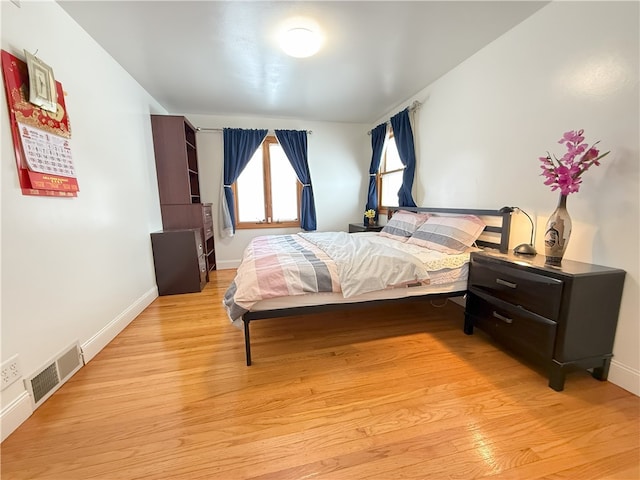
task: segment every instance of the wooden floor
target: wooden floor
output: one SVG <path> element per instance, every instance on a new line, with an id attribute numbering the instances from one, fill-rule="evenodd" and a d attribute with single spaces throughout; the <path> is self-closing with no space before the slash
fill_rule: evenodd
<path id="1" fill-rule="evenodd" d="M 245 367 L 242 331 L 230 326 L 220 301 L 234 271 L 217 271 L 202 293 L 161 297 L 45 403 L 1 445 L 1 479 L 228 479 L 476 479 L 640 479 L 640 399 L 609 382 L 599 382 L 581 371 L 568 376 L 564 393 L 551 390 L 543 373 L 497 348 L 481 333 L 466 337 L 462 332 L 462 308 L 450 302 L 439 309 L 427 302 L 413 305 L 252 322 L 253 367 Z"/>

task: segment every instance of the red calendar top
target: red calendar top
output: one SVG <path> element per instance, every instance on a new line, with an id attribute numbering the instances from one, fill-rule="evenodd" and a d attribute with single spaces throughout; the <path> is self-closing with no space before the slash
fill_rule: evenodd
<path id="1" fill-rule="evenodd" d="M 26 63 L 2 49 L 2 63 L 5 79 L 9 108 L 16 121 L 66 138 L 72 137 L 61 83 L 56 81 L 57 103 L 57 112 L 49 112 L 28 102 L 28 73 Z"/>

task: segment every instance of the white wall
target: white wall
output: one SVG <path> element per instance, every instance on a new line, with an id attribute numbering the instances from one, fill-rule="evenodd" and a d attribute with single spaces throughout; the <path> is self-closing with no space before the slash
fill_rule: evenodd
<path id="1" fill-rule="evenodd" d="M 549 150 L 558 151 L 556 140 L 565 129 L 584 128 L 589 140 L 602 139 L 602 146 L 613 151 L 600 166 L 588 172 L 581 192 L 568 198 L 575 229 L 566 258 L 624 268 L 627 276 L 610 380 L 639 395 L 639 273 L 638 3 L 552 3 L 403 104 L 408 105 L 413 99 L 426 100 L 419 114 L 419 164 L 416 180 L 416 200 L 419 205 L 497 208 L 506 204 L 522 206 L 542 225 L 555 206 L 558 197 L 542 184 L 536 158 Z M 1 183 L 1 361 L 18 353 L 24 374 L 31 373 L 76 339 L 90 358 L 157 295 L 148 233 L 161 228 L 149 113 L 167 113 L 54 2 L 21 2 L 21 9 L 4 0 L 0 5 L 2 20 L 2 48 L 20 57 L 25 48 L 49 63 L 68 94 L 65 99 L 72 127 L 72 149 L 81 190 L 77 199 L 64 199 L 22 196 L 18 185 L 5 94 L 0 95 L 2 152 Z M 310 129 L 309 160 L 315 193 L 319 230 L 340 230 L 362 217 L 371 147 L 365 131 L 397 112 L 397 108 L 370 126 L 276 119 L 187 115 L 196 126 Z M 221 185 L 222 135 L 198 133 L 203 199 L 217 205 Z M 3 439 L 10 433 L 4 421 L 30 415 L 30 406 L 20 382 L 1 392 Z M 240 231 L 233 240 L 216 238 L 217 259 L 222 266 L 234 266 L 252 235 L 282 230 Z M 542 251 L 540 234 L 536 246 Z"/>
<path id="2" fill-rule="evenodd" d="M 537 159 L 548 151 L 561 156 L 565 150 L 557 142 L 564 131 L 583 128 L 588 141 L 601 140 L 602 151 L 611 150 L 600 166 L 592 168 L 585 174 L 581 191 L 568 197 L 568 209 L 573 221 L 573 233 L 564 258 L 625 269 L 627 273 L 609 380 L 640 396 L 640 373 L 639 282 L 640 278 L 639 195 L 639 4 L 635 2 L 556 2 L 550 4 L 404 103 L 408 105 L 415 99 L 425 102 L 418 115 L 419 154 L 416 181 L 416 203 L 425 206 L 499 208 L 505 205 L 520 206 L 537 221 L 536 249 L 544 253 L 543 232 L 546 220 L 556 206 L 559 194 L 544 186 Z M 512 244 L 529 242 L 526 228 L 524 234 L 516 232 Z M 372 125 L 385 121 L 396 109 Z"/>
<path id="3" fill-rule="evenodd" d="M 371 155 L 367 125 L 305 121 L 299 120 L 257 117 L 253 118 L 197 115 L 186 115 L 193 125 L 202 128 L 253 128 L 312 130 L 308 138 L 308 158 L 316 205 L 317 231 L 347 231 L 349 223 L 362 221 L 368 185 L 368 177 L 362 174 L 368 172 Z M 223 166 L 223 147 L 222 132 L 200 131 L 197 136 L 200 185 L 203 201 L 213 203 L 217 265 L 219 269 L 238 267 L 244 250 L 250 240 L 257 235 L 280 234 L 300 231 L 300 229 L 264 229 L 238 230 L 233 238 L 220 238 L 219 206 Z"/>
<path id="4" fill-rule="evenodd" d="M 18 353 L 23 373 L 28 376 L 77 339 L 83 347 L 88 360 L 141 310 L 157 296 L 149 232 L 160 229 L 161 225 L 149 113 L 167 113 L 54 2 L 21 2 L 21 8 L 2 0 L 2 48 L 23 59 L 23 48 L 35 53 L 53 68 L 56 79 L 62 83 L 72 131 L 71 146 L 80 189 L 78 197 L 73 199 L 23 196 L 18 183 L 4 87 L 0 102 L 2 150 L 2 242 L 1 361 Z M 14 426 L 6 414 L 8 410 L 30 413 L 20 402 L 28 400 L 21 382 L 17 382 L 1 393 L 3 439 Z"/>

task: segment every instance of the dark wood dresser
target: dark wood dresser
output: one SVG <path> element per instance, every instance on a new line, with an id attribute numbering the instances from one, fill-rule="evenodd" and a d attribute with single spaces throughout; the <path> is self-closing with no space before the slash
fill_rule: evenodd
<path id="1" fill-rule="evenodd" d="M 151 115 L 151 122 L 163 231 L 196 229 L 200 238 L 200 246 L 204 249 L 205 271 L 205 282 L 208 281 L 209 271 L 216 269 L 212 203 L 201 203 L 198 167 L 198 156 L 196 142 L 196 129 L 184 116 L 168 115 Z M 191 244 L 190 240 L 185 243 L 186 251 L 178 254 L 171 249 L 154 248 L 154 258 L 164 254 L 170 256 L 161 263 L 169 265 L 172 261 L 171 255 L 191 256 Z M 191 262 L 193 270 L 190 275 L 197 279 L 200 275 L 200 266 Z M 167 290 L 159 286 L 160 296 Z M 180 238 L 177 236 L 167 236 L 167 238 Z M 159 279 L 165 275 L 157 275 Z M 189 291 L 195 291 L 192 286 Z"/>
<path id="2" fill-rule="evenodd" d="M 544 266 L 544 256 L 529 257 L 495 253 L 473 252 L 471 257 L 464 329 L 466 334 L 472 334 L 475 327 L 479 328 L 510 350 L 543 366 L 549 373 L 549 386 L 557 391 L 563 391 L 566 373 L 575 369 L 593 369 L 592 376 L 606 381 L 611 359 L 625 275 L 623 270 L 563 259 L 561 267 Z"/>

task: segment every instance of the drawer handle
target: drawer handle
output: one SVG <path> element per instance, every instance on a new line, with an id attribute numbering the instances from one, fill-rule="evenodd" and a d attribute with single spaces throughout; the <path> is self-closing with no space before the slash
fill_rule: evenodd
<path id="1" fill-rule="evenodd" d="M 494 317 L 508 324 L 511 324 L 513 321 L 513 319 L 506 317 L 502 315 L 495 311 L 494 310 L 493 315 Z"/>
<path id="2" fill-rule="evenodd" d="M 515 283 L 509 282 L 500 278 L 496 278 L 496 283 L 500 284 L 501 285 L 506 286 L 510 288 L 517 288 L 517 284 Z"/>

